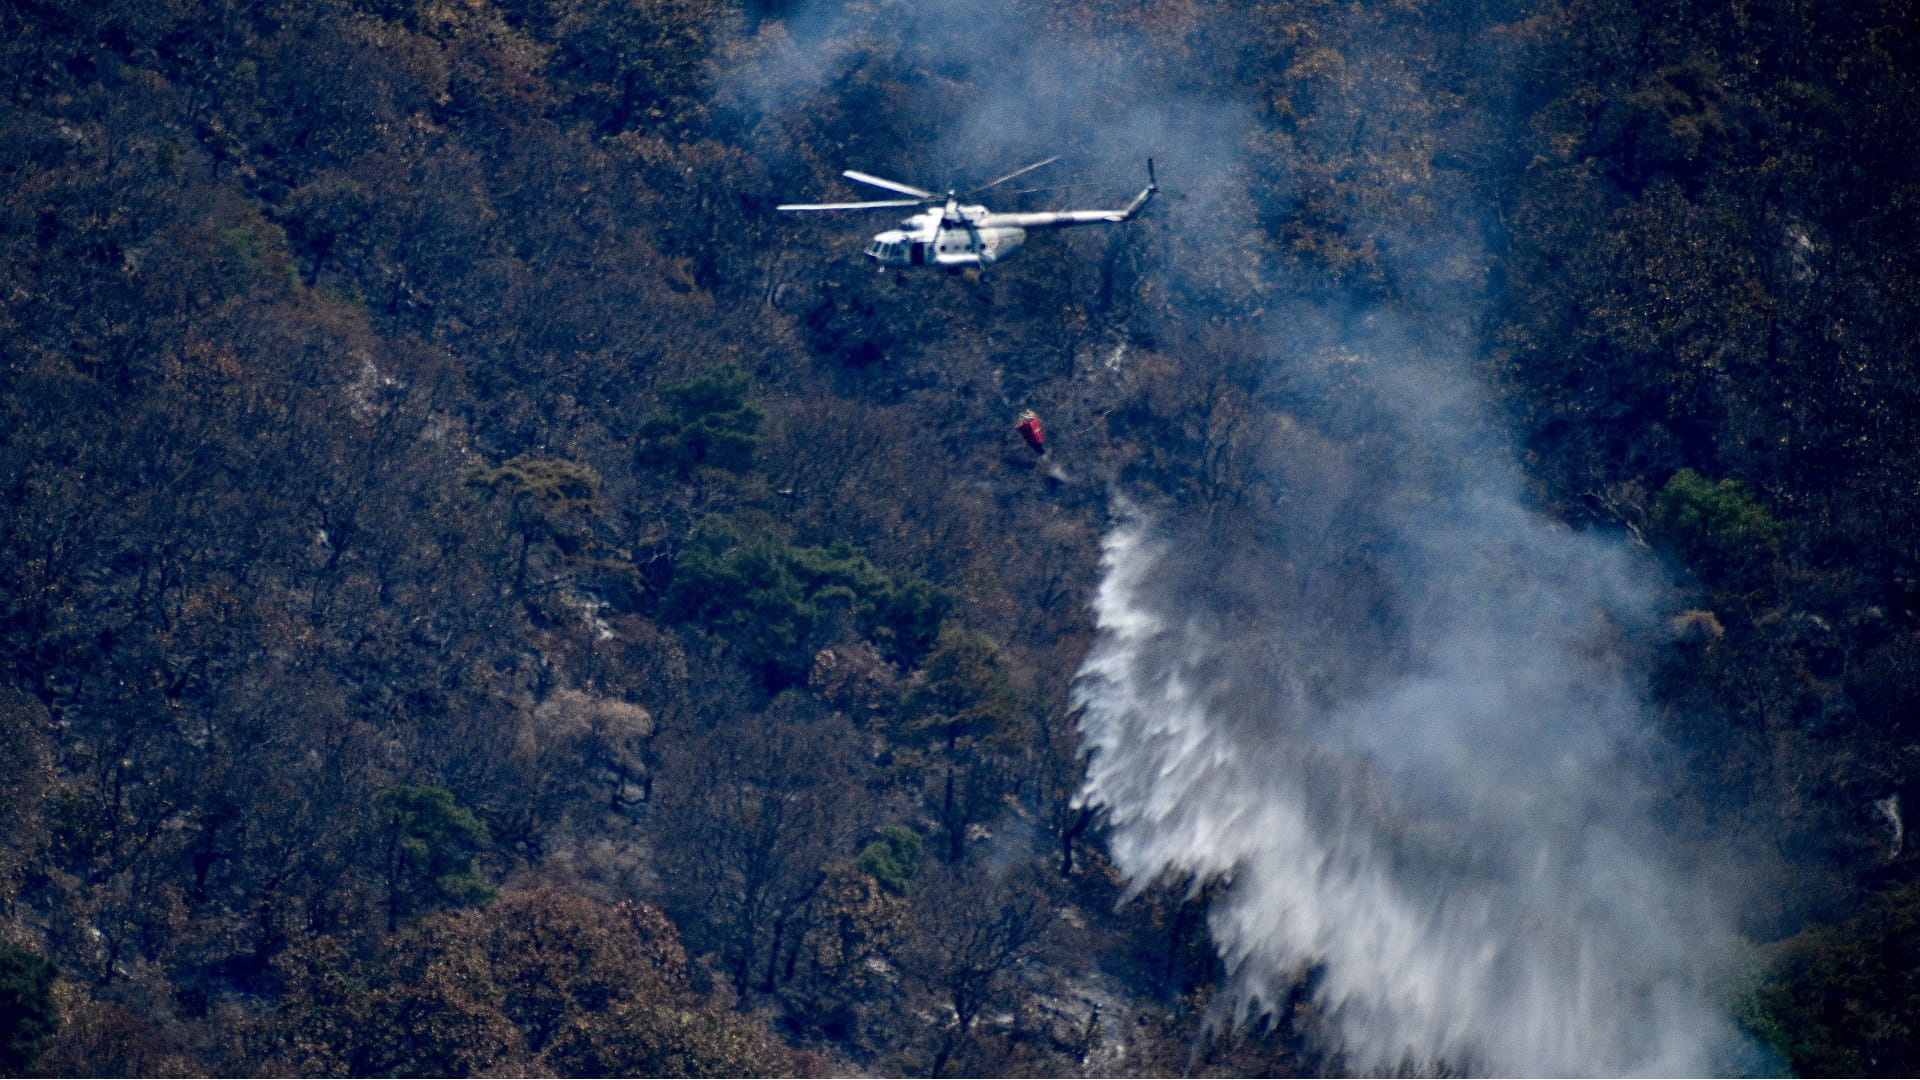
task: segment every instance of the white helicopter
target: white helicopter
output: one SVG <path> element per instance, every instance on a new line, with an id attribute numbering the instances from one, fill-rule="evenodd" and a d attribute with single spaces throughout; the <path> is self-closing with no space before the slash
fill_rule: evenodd
<path id="1" fill-rule="evenodd" d="M 1057 155 L 1022 168 L 963 194 L 951 190 L 942 194 L 853 170 L 842 173 L 849 179 L 908 195 L 913 199 L 778 205 L 780 211 L 821 211 L 913 207 L 921 207 L 923 211 L 900 221 L 900 228 L 875 234 L 865 254 L 884 267 L 935 266 L 956 273 L 969 268 L 981 269 L 1012 254 L 1024 243 L 1028 229 L 1125 222 L 1133 219 L 1158 190 L 1150 157 L 1147 162 L 1149 183 L 1124 210 L 1090 210 L 996 213 L 979 204 L 962 204 L 959 199 L 972 196 L 1059 159 Z"/>

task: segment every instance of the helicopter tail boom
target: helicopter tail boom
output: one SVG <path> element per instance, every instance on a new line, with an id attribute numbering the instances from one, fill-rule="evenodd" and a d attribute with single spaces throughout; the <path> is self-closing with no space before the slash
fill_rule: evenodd
<path id="1" fill-rule="evenodd" d="M 1053 228 L 1088 224 L 1121 223 L 1134 219 L 1159 189 L 1154 176 L 1152 162 L 1148 159 L 1149 182 L 1124 210 L 1097 210 L 986 214 L 974 223 L 981 227 Z"/>

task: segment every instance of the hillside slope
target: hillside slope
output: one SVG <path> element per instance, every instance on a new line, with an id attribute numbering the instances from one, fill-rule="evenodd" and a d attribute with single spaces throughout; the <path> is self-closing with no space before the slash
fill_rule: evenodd
<path id="1" fill-rule="evenodd" d="M 1126 904 L 1096 814 L 1074 802 L 1084 771 L 1070 685 L 1093 640 L 1101 542 L 1117 506 L 1260 543 L 1298 454 L 1365 463 L 1397 452 L 1353 424 L 1339 360 L 1357 348 L 1447 351 L 1488 391 L 1487 439 L 1519 453 L 1534 507 L 1573 528 L 1627 533 L 1671 567 L 1670 633 L 1649 660 L 1670 828 L 1762 874 L 1737 922 L 1760 951 L 1741 989 L 1746 1024 L 1800 1070 L 1902 1073 L 1916 1011 L 1913 967 L 1848 965 L 1909 922 L 1915 863 L 1902 821 L 1920 779 L 1920 384 L 1910 355 L 1920 287 L 1920 22 L 1902 5 L 1401 4 L 1371 9 L 1307 2 L 723 4 L 720 0 L 269 0 L 201 6 L 122 0 L 0 8 L 6 110 L 0 112 L 0 536 L 0 985 L 23 987 L 0 1069 L 76 1073 L 1240 1073 L 1333 1071 L 1303 972 L 1274 1029 L 1195 1043 L 1224 975 L 1204 918 L 1216 890 L 1160 881 Z M 878 274 L 857 254 L 883 218 L 780 216 L 777 202 L 855 197 L 840 170 L 963 186 L 1059 151 L 1048 189 L 1008 206 L 1123 206 L 1155 157 L 1164 191 L 1138 223 L 1041 236 L 987 275 Z M 1044 416 L 1051 451 L 1041 463 L 1011 430 L 1022 408 Z M 1327 610 L 1364 611 L 1365 572 Z"/>

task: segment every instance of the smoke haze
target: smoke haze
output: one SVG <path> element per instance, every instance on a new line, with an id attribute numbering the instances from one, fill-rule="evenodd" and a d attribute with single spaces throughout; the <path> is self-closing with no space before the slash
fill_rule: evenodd
<path id="1" fill-rule="evenodd" d="M 1465 1070 L 1498 1074 L 1690 1074 L 1746 1067 L 1744 1044 L 1713 997 L 1713 948 L 1727 937 L 1712 889 L 1696 879 L 1659 810 L 1662 752 L 1651 731 L 1640 672 L 1660 637 L 1661 572 L 1618 536 L 1573 531 L 1528 509 L 1519 465 L 1457 343 L 1470 340 L 1486 272 L 1478 211 L 1432 175 L 1409 180 L 1409 197 L 1434 207 L 1420 235 L 1372 235 L 1403 304 L 1391 313 L 1370 302 L 1305 302 L 1244 239 L 1255 125 L 1245 108 L 1186 91 L 1152 96 L 1127 67 L 1142 57 L 1106 40 L 1068 48 L 1000 4 L 942 2 L 802 7 L 730 94 L 763 123 L 803 115 L 812 96 L 856 76 L 865 40 L 896 39 L 899 62 L 924 65 L 927 100 L 886 114 L 925 140 L 926 162 L 846 161 L 920 185 L 981 178 L 1065 149 L 1084 175 L 1124 178 L 1155 153 L 1168 194 L 1150 215 L 1170 322 L 1217 322 L 1233 289 L 1274 296 L 1252 334 L 1265 359 L 1249 421 L 1260 428 L 1245 479 L 1257 497 L 1229 511 L 1162 498 L 1152 512 L 1126 510 L 1108 538 L 1095 609 L 1100 634 L 1075 683 L 1088 766 L 1083 799 L 1105 811 L 1111 852 L 1136 889 L 1162 879 L 1225 883 L 1209 925 L 1229 972 L 1232 1019 L 1275 1013 L 1310 998 L 1343 1065 L 1364 1071 Z M 1376 167 L 1419 139 L 1469 138 L 1483 118 L 1451 105 L 1446 135 L 1396 45 L 1344 35 L 1345 55 L 1313 63 L 1359 76 L 1316 82 L 1292 140 L 1303 155 L 1320 140 Z M 1257 182 L 1271 192 L 1297 180 L 1269 167 Z"/>
<path id="2" fill-rule="evenodd" d="M 1335 357 L 1353 419 L 1366 418 L 1371 434 L 1317 431 L 1290 417 L 1268 480 L 1286 491 L 1273 512 L 1226 523 L 1128 521 L 1109 534 L 1096 610 L 1101 635 L 1076 684 L 1089 763 L 1084 798 L 1107 811 L 1113 856 L 1136 886 L 1166 877 L 1229 882 L 1209 917 L 1240 1015 L 1282 1009 L 1300 985 L 1319 1008 L 1347 1065 L 1366 1071 L 1452 1068 L 1503 1074 L 1696 1074 L 1730 1067 L 1740 1042 L 1709 995 L 1711 945 L 1722 938 L 1707 891 L 1675 862 L 1648 797 L 1659 754 L 1649 740 L 1633 656 L 1655 625 L 1655 570 L 1614 538 L 1572 532 L 1524 509 L 1517 472 L 1497 447 L 1479 442 L 1469 390 L 1434 370 L 1349 354 Z"/>

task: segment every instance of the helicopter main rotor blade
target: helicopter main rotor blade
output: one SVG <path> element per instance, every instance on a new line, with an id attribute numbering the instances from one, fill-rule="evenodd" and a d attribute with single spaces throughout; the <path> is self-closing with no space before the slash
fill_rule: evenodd
<path id="1" fill-rule="evenodd" d="M 1097 186 L 1090 182 L 1075 182 L 1036 187 L 1005 190 L 1002 194 L 1007 196 L 1055 192 L 1080 191 Z"/>
<path id="2" fill-rule="evenodd" d="M 889 180 L 854 170 L 845 170 L 842 175 L 848 178 L 885 189 L 924 198 L 939 198 L 935 193 L 898 182 Z"/>
<path id="3" fill-rule="evenodd" d="M 1058 160 L 1060 155 L 1055 155 L 1045 159 L 1026 166 L 973 189 L 968 194 L 975 194 L 993 187 Z"/>
<path id="4" fill-rule="evenodd" d="M 923 203 L 918 200 L 884 200 L 856 202 L 804 204 L 780 204 L 775 209 L 782 211 L 822 211 L 885 208 L 919 207 Z"/>

